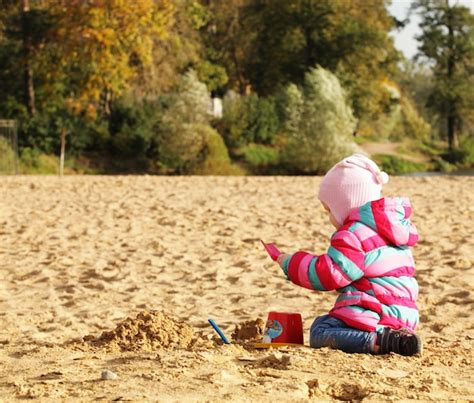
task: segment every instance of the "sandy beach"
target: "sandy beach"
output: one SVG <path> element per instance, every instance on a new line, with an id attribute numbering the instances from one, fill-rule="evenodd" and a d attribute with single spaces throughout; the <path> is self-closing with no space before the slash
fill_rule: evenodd
<path id="1" fill-rule="evenodd" d="M 409 197 L 414 207 L 413 220 L 420 234 L 420 243 L 413 249 L 420 288 L 419 306 L 421 317 L 419 332 L 425 343 L 422 357 L 351 355 L 326 348 L 317 350 L 306 347 L 254 351 L 237 343 L 220 345 L 206 319 L 214 318 L 229 338 L 238 323 L 265 317 L 270 310 L 300 312 L 304 320 L 306 344 L 313 317 L 326 313 L 332 306 L 336 293 L 313 293 L 286 281 L 278 266 L 269 259 L 258 240 L 276 242 L 285 253 L 302 249 L 316 253 L 325 251 L 333 230 L 315 196 L 320 177 L 164 177 L 142 176 L 104 177 L 99 176 L 43 177 L 26 176 L 0 178 L 0 401 L 30 398 L 38 399 L 200 401 L 302 401 L 307 399 L 336 400 L 474 400 L 473 342 L 474 338 L 474 238 L 474 177 L 392 177 L 383 194 Z M 103 369 L 117 374 L 115 380 L 100 380 Z M 141 329 L 139 341 L 130 333 L 135 326 Z M 121 321 L 130 320 L 119 329 Z"/>

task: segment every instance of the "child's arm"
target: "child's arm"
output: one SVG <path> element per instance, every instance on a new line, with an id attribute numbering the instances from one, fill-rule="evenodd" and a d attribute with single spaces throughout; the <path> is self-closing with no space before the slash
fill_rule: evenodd
<path id="1" fill-rule="evenodd" d="M 413 246 L 418 242 L 419 236 L 418 232 L 414 224 L 412 223 L 410 223 L 408 240 L 406 244 L 409 246 Z"/>
<path id="2" fill-rule="evenodd" d="M 278 261 L 288 279 L 296 284 L 309 289 L 322 291 L 333 290 L 346 286 L 364 276 L 364 267 L 365 255 L 359 240 L 353 233 L 346 231 L 339 231 L 331 240 L 331 244 L 327 253 L 317 256 L 306 252 L 300 251 L 292 255 L 283 254 L 279 256 Z"/>

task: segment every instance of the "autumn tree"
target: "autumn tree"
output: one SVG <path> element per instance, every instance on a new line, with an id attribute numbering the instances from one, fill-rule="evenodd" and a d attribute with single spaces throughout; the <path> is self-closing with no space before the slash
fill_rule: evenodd
<path id="1" fill-rule="evenodd" d="M 181 0 L 173 2 L 173 6 L 168 11 L 168 18 L 165 35 L 152 35 L 153 42 L 152 59 L 151 63 L 138 66 L 137 73 L 131 83 L 133 93 L 139 98 L 146 97 L 154 97 L 165 92 L 172 91 L 175 86 L 179 84 L 181 76 L 191 67 L 197 71 L 199 78 L 211 89 L 225 84 L 227 79 L 222 67 L 212 65 L 204 56 L 206 50 L 202 43 L 199 30 L 208 22 L 209 14 L 208 10 L 196 0 Z"/>
<path id="2" fill-rule="evenodd" d="M 474 102 L 473 89 L 474 81 L 473 77 L 474 69 L 474 16 L 467 7 L 447 1 L 418 0 L 413 5 L 413 9 L 419 13 L 421 18 L 421 33 L 417 38 L 421 43 L 419 50 L 419 57 L 425 57 L 433 64 L 434 82 L 433 89 L 428 98 L 428 106 L 432 109 L 446 122 L 446 126 L 449 148 L 452 149 L 458 147 L 459 143 L 458 136 L 463 120 L 472 114 L 472 106 Z"/>
<path id="3" fill-rule="evenodd" d="M 152 63 L 153 36 L 166 36 L 172 5 L 168 0 L 139 0 L 132 2 L 124 2 L 116 0 L 106 0 L 93 2 L 70 2 L 65 6 L 56 4 L 51 6 L 59 21 L 52 35 L 54 40 L 50 50 L 49 66 L 56 58 L 56 65 L 51 74 L 67 85 L 67 105 L 73 112 L 86 111 L 93 116 L 100 106 L 104 112 L 108 113 L 111 98 L 120 94 L 129 87 L 129 83 L 139 66 Z"/>

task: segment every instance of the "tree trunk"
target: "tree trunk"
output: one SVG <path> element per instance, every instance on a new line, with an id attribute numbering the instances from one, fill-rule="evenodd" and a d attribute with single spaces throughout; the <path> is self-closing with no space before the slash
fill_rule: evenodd
<path id="1" fill-rule="evenodd" d="M 453 12 L 449 4 L 449 0 L 446 0 L 445 2 L 447 9 L 447 17 L 448 25 L 447 23 L 448 33 L 448 47 L 449 51 L 447 65 L 447 78 L 450 83 L 453 79 L 455 67 L 455 58 L 453 20 Z M 449 149 L 452 150 L 458 146 L 457 133 L 457 105 L 453 101 L 449 101 L 449 110 L 447 118 L 447 122 L 448 140 Z"/>
<path id="2" fill-rule="evenodd" d="M 35 96 L 33 80 L 33 71 L 31 66 L 31 62 L 29 58 L 29 52 L 25 52 L 25 57 L 24 76 L 26 92 L 26 103 L 28 110 L 29 115 L 33 117 L 36 113 L 35 100 Z"/>
<path id="3" fill-rule="evenodd" d="M 455 116 L 450 114 L 447 118 L 447 122 L 448 138 L 449 149 L 452 150 L 458 147 L 459 146 L 457 130 L 457 120 Z"/>
<path id="4" fill-rule="evenodd" d="M 33 78 L 33 70 L 31 60 L 32 49 L 31 38 L 30 34 L 27 20 L 25 17 L 30 10 L 29 0 L 22 0 L 23 24 L 22 28 L 23 42 L 24 71 L 25 98 L 25 102 L 30 116 L 34 116 L 36 114 L 35 99 L 35 94 Z"/>

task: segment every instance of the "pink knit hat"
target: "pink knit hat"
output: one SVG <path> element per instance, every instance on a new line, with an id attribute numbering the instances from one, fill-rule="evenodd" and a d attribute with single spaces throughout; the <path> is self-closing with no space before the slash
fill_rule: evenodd
<path id="1" fill-rule="evenodd" d="M 359 154 L 355 154 L 345 158 L 328 171 L 321 183 L 318 196 L 320 200 L 326 204 L 339 224 L 342 225 L 352 209 L 359 207 L 370 201 L 376 200 L 381 198 L 381 193 L 382 185 L 387 183 L 389 178 L 387 173 L 380 170 L 376 163 L 363 155 Z"/>

